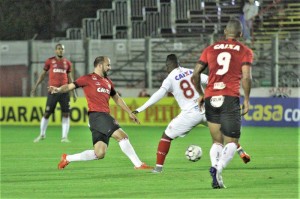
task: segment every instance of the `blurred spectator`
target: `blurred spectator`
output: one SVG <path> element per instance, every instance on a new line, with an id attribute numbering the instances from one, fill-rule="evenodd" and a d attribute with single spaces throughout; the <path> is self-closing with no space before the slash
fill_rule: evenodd
<path id="1" fill-rule="evenodd" d="M 245 26 L 244 15 L 243 9 L 246 2 L 249 2 L 246 0 L 240 0 L 240 5 L 239 3 L 240 7 L 239 18 L 243 26 L 243 30 Z M 244 35 L 244 32 L 243 33 Z"/>
<path id="2" fill-rule="evenodd" d="M 243 29 L 244 29 L 243 34 L 244 32 L 244 38 L 246 41 L 246 43 L 251 43 L 251 34 L 253 25 L 253 21 L 254 21 L 256 16 L 258 13 L 258 7 L 255 3 L 255 0 L 249 0 L 249 2 L 246 2 L 243 8 L 244 15 L 244 19 L 245 21 Z"/>
<path id="3" fill-rule="evenodd" d="M 138 97 L 150 97 L 150 94 L 148 94 L 146 89 L 144 89 L 146 88 L 142 89 L 139 93 Z"/>

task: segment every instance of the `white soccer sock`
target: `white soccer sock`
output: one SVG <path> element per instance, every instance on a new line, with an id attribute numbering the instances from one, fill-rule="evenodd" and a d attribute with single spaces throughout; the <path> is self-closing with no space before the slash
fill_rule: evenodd
<path id="1" fill-rule="evenodd" d="M 136 153 L 134 149 L 129 141 L 129 139 L 121 139 L 123 140 L 119 141 L 119 145 L 121 149 L 131 161 L 135 166 L 135 167 L 139 167 L 143 164 L 142 163 Z"/>
<path id="2" fill-rule="evenodd" d="M 211 166 L 217 168 L 217 165 L 221 155 L 223 149 L 223 145 L 219 143 L 213 143 L 210 150 L 210 154 Z"/>
<path id="3" fill-rule="evenodd" d="M 47 119 L 44 117 L 42 117 L 40 125 L 40 135 L 42 136 L 46 136 L 46 130 L 48 125 L 49 119 Z"/>
<path id="4" fill-rule="evenodd" d="M 62 138 L 67 138 L 68 136 L 68 134 L 70 126 L 70 117 L 62 117 Z"/>
<path id="5" fill-rule="evenodd" d="M 222 172 L 222 171 L 229 163 L 233 158 L 235 153 L 237 149 L 237 145 L 235 143 L 231 142 L 232 143 L 227 143 L 223 149 L 221 155 L 220 159 L 218 163 L 218 171 Z"/>
<path id="6" fill-rule="evenodd" d="M 67 161 L 71 162 L 74 161 L 83 161 L 96 160 L 98 159 L 96 155 L 95 154 L 94 150 L 85 150 L 87 151 L 83 151 L 83 152 L 71 155 L 67 155 L 66 157 Z"/>

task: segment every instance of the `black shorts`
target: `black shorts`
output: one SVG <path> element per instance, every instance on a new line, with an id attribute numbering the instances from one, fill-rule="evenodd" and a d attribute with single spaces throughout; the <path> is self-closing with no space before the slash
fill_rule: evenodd
<path id="1" fill-rule="evenodd" d="M 98 141 L 102 141 L 108 145 L 109 143 L 109 139 L 114 132 L 121 127 L 119 125 L 117 122 L 109 113 L 99 112 L 89 112 L 89 120 L 90 130 L 92 133 L 93 145 L 95 145 Z"/>
<path id="2" fill-rule="evenodd" d="M 219 107 L 215 107 L 211 105 L 211 97 L 206 98 L 205 101 L 205 111 L 206 117 L 208 122 L 214 123 L 221 124 L 221 130 L 224 135 L 229 137 L 236 138 L 240 138 L 241 130 L 241 115 L 240 102 L 239 97 L 224 96 L 224 100 L 223 104 Z"/>
<path id="3" fill-rule="evenodd" d="M 57 103 L 61 104 L 60 105 L 61 111 L 64 113 L 69 113 L 70 111 L 70 97 L 69 93 L 58 93 L 54 94 L 48 93 L 47 101 L 46 104 L 46 108 L 45 112 L 50 113 L 54 113 L 54 111 L 56 107 Z"/>

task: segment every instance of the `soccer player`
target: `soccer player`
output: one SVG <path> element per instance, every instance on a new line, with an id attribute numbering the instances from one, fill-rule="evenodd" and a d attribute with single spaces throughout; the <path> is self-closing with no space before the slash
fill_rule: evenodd
<path id="1" fill-rule="evenodd" d="M 39 84 L 44 80 L 47 73 L 49 70 L 49 79 L 48 86 L 54 86 L 58 87 L 73 81 L 71 74 L 72 64 L 67 58 L 63 57 L 64 51 L 64 46 L 61 44 L 57 44 L 55 47 L 55 56 L 48 58 L 45 62 L 44 67 L 44 71 L 40 75 L 36 83 L 32 89 L 31 93 L 32 97 L 36 95 L 36 90 Z M 38 142 L 46 138 L 46 131 L 51 114 L 54 113 L 57 103 L 59 103 L 61 108 L 62 114 L 62 137 L 61 142 L 69 142 L 68 136 L 70 125 L 70 97 L 69 93 L 55 94 L 48 93 L 45 112 L 41 120 L 40 127 L 40 135 L 34 139 L 34 142 Z M 74 91 L 74 102 L 76 101 L 77 97 Z"/>
<path id="2" fill-rule="evenodd" d="M 129 114 L 129 116 L 134 122 L 139 124 L 139 121 L 116 91 L 112 82 L 107 76 L 108 71 L 111 69 L 111 60 L 106 56 L 98 56 L 94 62 L 94 72 L 80 77 L 74 82 L 58 87 L 50 86 L 48 90 L 52 93 L 65 93 L 80 87 L 82 87 L 88 104 L 88 108 L 89 124 L 92 135 L 94 150 L 86 150 L 80 153 L 71 155 L 63 154 L 58 165 L 58 169 L 64 169 L 70 162 L 79 161 L 83 161 L 103 159 L 106 153 L 110 137 L 113 137 L 118 142 L 121 149 L 124 152 L 134 165 L 134 169 L 150 169 L 154 168 L 147 165 L 140 160 L 131 144 L 127 135 L 121 128 L 117 121 L 110 115 L 109 102 L 110 97 L 125 111 Z"/>
<path id="3" fill-rule="evenodd" d="M 158 145 L 157 154 L 156 165 L 153 171 L 154 173 L 158 173 L 162 172 L 165 159 L 169 151 L 171 145 L 171 141 L 178 137 L 182 137 L 186 135 L 191 129 L 201 123 L 206 125 L 206 118 L 202 109 L 200 112 L 197 101 L 199 95 L 195 89 L 191 79 L 193 73 L 193 69 L 184 68 L 180 66 L 179 60 L 175 54 L 171 54 L 167 56 L 166 63 L 166 70 L 168 74 L 167 78 L 163 81 L 162 85 L 159 90 L 156 91 L 145 104 L 140 107 L 133 112 L 138 113 L 143 111 L 150 106 L 154 104 L 164 97 L 168 92 L 171 92 L 175 98 L 181 109 L 181 113 L 170 122 L 164 132 Z M 207 84 L 208 75 L 201 74 L 201 84 Z"/>
<path id="4" fill-rule="evenodd" d="M 251 66 L 253 59 L 253 55 L 252 50 L 235 39 L 242 37 L 242 26 L 240 20 L 233 19 L 228 22 L 224 31 L 226 40 L 219 41 L 211 45 L 204 49 L 195 67 L 193 78 L 197 90 L 200 95 L 198 102 L 200 107 L 204 104 L 206 112 L 205 112 L 213 142 L 210 152 L 212 165 L 210 171 L 212 178 L 212 188 L 226 188 L 223 182 L 222 175 L 222 171 L 231 161 L 239 145 L 239 140 L 241 133 L 241 120 L 240 95 L 239 91 L 241 82 L 244 93 L 243 109 L 242 114 L 248 113 L 249 107 L 249 99 L 251 87 Z M 204 94 L 203 88 L 200 85 L 202 76 L 199 75 L 208 67 L 209 73 L 209 80 Z M 220 157 L 216 157 L 220 154 Z"/>

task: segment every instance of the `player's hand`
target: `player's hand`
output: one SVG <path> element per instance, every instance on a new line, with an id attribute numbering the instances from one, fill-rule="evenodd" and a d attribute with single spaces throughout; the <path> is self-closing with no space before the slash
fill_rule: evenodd
<path id="1" fill-rule="evenodd" d="M 200 112 L 204 112 L 205 108 L 204 107 L 204 96 L 200 96 L 198 99 L 198 104 Z"/>
<path id="2" fill-rule="evenodd" d="M 48 88 L 48 92 L 52 93 L 50 94 L 58 93 L 59 92 L 59 88 L 53 86 L 49 86 Z"/>
<path id="3" fill-rule="evenodd" d="M 140 124 L 140 122 L 136 116 L 132 111 L 129 115 L 129 116 L 132 120 L 133 121 L 138 124 Z"/>
<path id="4" fill-rule="evenodd" d="M 246 115 L 244 114 L 248 113 L 249 109 L 249 101 L 248 100 L 244 100 L 242 107 L 242 110 L 241 115 Z"/>
<path id="5" fill-rule="evenodd" d="M 137 110 L 132 111 L 133 115 L 134 113 L 135 115 L 139 113 Z"/>

